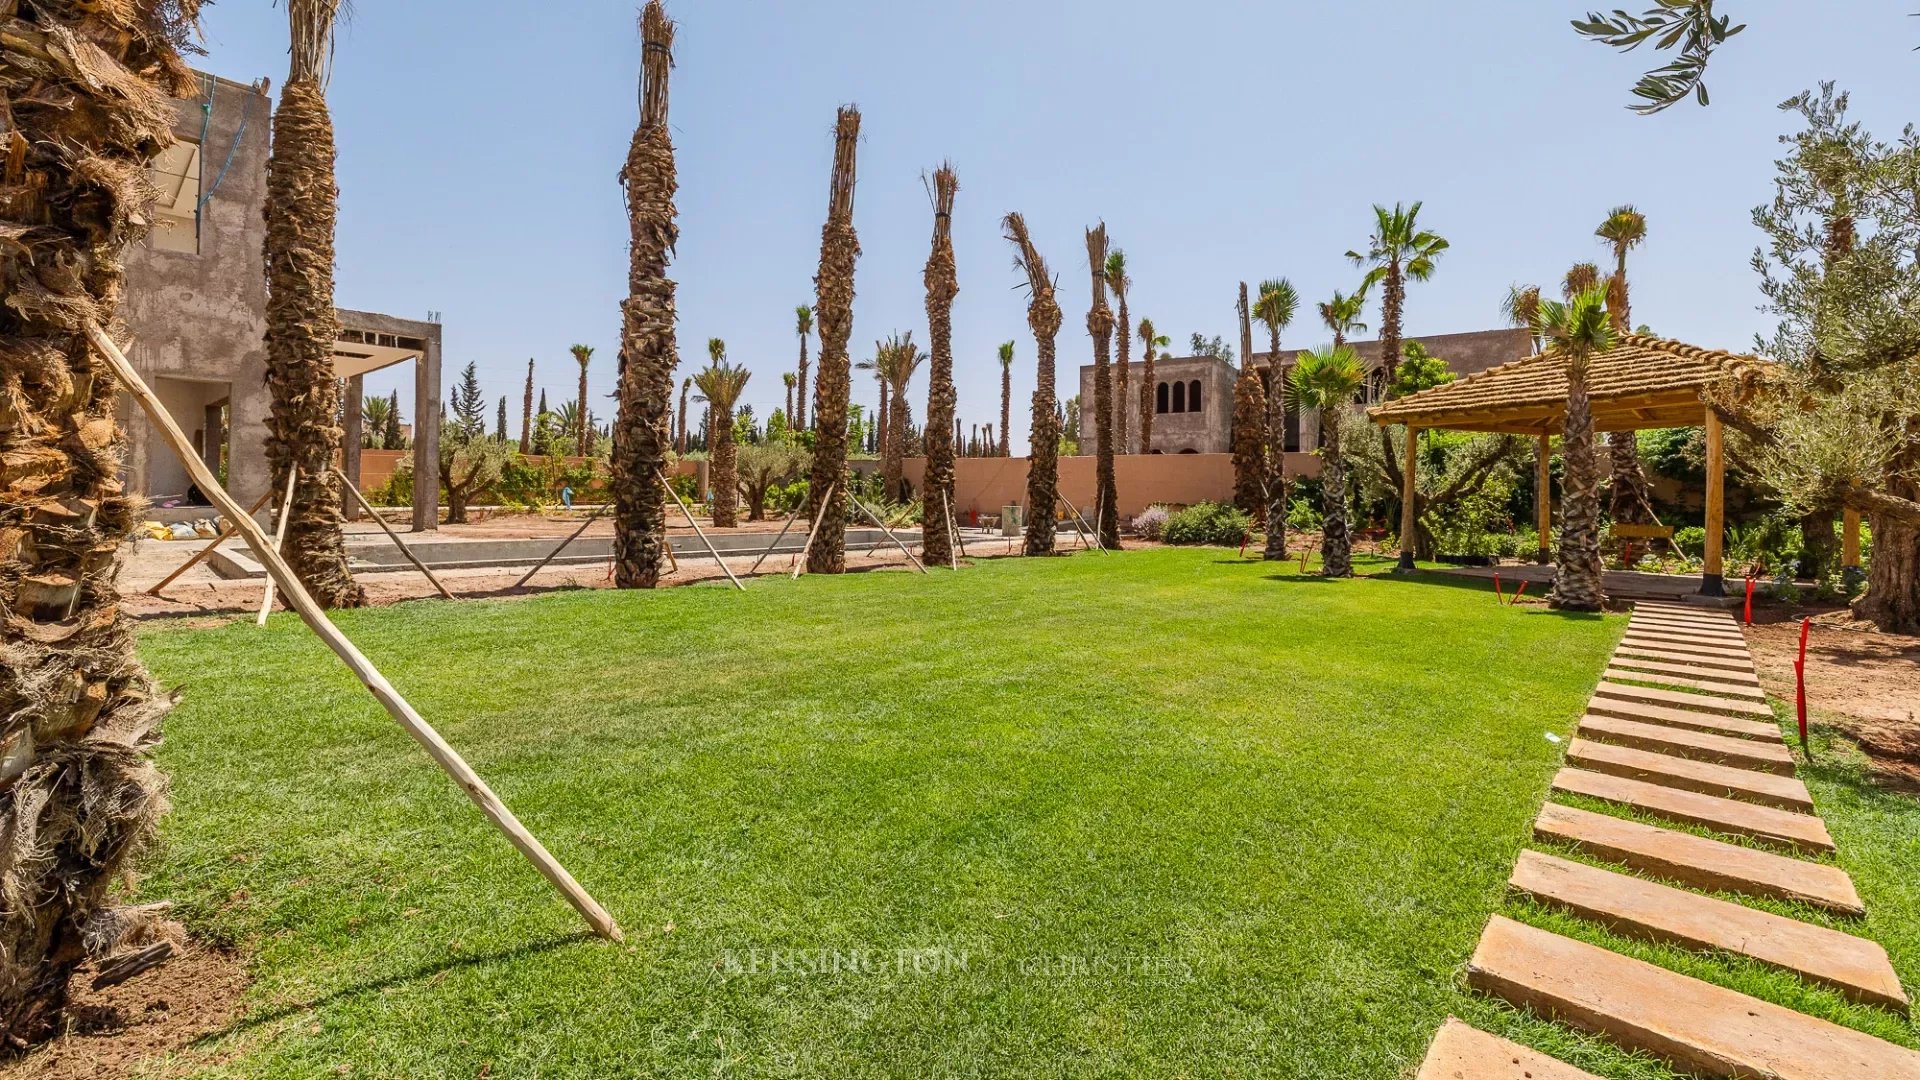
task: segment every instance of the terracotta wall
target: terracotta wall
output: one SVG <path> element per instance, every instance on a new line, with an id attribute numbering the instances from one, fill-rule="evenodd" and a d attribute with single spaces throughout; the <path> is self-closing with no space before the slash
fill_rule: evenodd
<path id="1" fill-rule="evenodd" d="M 1227 454 L 1122 455 L 1115 459 L 1115 479 L 1121 517 L 1132 517 L 1154 504 L 1184 506 L 1206 501 L 1226 502 L 1232 499 L 1233 481 L 1232 457 Z M 958 516 L 1000 514 L 1002 506 L 1026 503 L 1027 458 L 961 458 L 956 460 L 955 511 Z M 1095 493 L 1095 457 L 1085 456 L 1059 458 L 1059 489 L 1062 496 L 1091 518 Z M 1289 475 L 1317 477 L 1320 463 L 1316 455 L 1287 454 Z M 925 458 L 908 458 L 904 463 L 905 476 L 917 491 L 924 484 Z"/>

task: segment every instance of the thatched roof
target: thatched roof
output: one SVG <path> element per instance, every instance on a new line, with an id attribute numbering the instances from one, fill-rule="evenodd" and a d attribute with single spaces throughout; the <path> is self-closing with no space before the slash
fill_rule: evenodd
<path id="1" fill-rule="evenodd" d="M 1740 388 L 1764 377 L 1772 365 L 1757 358 L 1698 347 L 1671 340 L 1638 335 L 1624 335 L 1613 349 L 1592 357 L 1588 382 L 1597 431 L 1607 431 L 1696 425 L 1702 422 L 1705 405 L 1702 395 L 1708 388 L 1730 384 Z M 1367 411 L 1376 424 L 1411 424 L 1418 427 L 1533 434 L 1556 434 L 1563 425 L 1567 391 L 1565 359 L 1551 351 L 1515 360 L 1444 385 L 1386 403 Z"/>

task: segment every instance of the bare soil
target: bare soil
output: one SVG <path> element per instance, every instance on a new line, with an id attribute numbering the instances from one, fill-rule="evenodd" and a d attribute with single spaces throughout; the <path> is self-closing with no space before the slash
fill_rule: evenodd
<path id="1" fill-rule="evenodd" d="M 1755 608 L 1754 623 L 1746 633 L 1760 678 L 1767 692 L 1791 703 L 1795 694 L 1794 660 L 1798 650 L 1801 617 L 1812 616 L 1805 662 L 1810 720 L 1829 724 L 1857 742 L 1873 764 L 1876 775 L 1894 785 L 1920 792 L 1920 637 L 1885 634 L 1853 619 L 1846 608 L 1792 610 Z"/>
<path id="2" fill-rule="evenodd" d="M 118 1080 L 143 1067 L 148 1075 L 172 1076 L 187 1070 L 188 1061 L 168 1062 L 204 1037 L 227 1029 L 240 1016 L 242 998 L 249 982 L 244 962 L 233 954 L 198 946 L 120 985 L 96 992 L 88 988 L 93 974 L 90 964 L 76 977 L 68 1031 L 21 1054 L 0 1057 L 0 1080 Z"/>

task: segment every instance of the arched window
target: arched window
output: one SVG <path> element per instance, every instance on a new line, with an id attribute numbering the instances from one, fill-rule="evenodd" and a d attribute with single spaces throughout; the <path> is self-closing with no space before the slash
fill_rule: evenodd
<path id="1" fill-rule="evenodd" d="M 1192 380 L 1188 385 L 1188 410 L 1196 413 L 1202 411 L 1202 399 L 1201 384 L 1199 380 Z"/>
<path id="2" fill-rule="evenodd" d="M 1183 413 L 1187 411 L 1185 383 L 1177 381 L 1173 383 L 1172 402 L 1172 413 Z"/>
<path id="3" fill-rule="evenodd" d="M 1170 410 L 1170 400 L 1169 385 L 1164 381 L 1157 383 L 1156 392 L 1156 414 L 1167 414 Z"/>

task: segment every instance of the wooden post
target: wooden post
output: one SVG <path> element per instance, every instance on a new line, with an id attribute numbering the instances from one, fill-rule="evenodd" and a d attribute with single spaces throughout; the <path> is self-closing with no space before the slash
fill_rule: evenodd
<path id="1" fill-rule="evenodd" d="M 416 557 L 373 506 L 367 501 L 344 471 L 336 469 L 336 474 L 357 505 L 368 514 L 411 564 L 423 574 L 444 598 L 452 600 L 457 598 L 442 583 L 423 562 Z"/>
<path id="2" fill-rule="evenodd" d="M 964 554 L 964 548 L 956 528 L 950 500 L 943 490 L 942 495 L 950 548 L 950 562 L 952 569 L 958 570 L 957 558 Z"/>
<path id="3" fill-rule="evenodd" d="M 274 551 L 277 555 L 284 542 L 290 516 L 298 472 L 298 468 L 290 468 L 285 497 L 282 505 L 273 540 Z M 275 600 L 275 582 L 270 574 L 264 584 L 263 600 L 256 620 L 256 626 L 265 626 Z M 263 565 L 266 560 L 262 557 Z"/>
<path id="4" fill-rule="evenodd" d="M 455 781 L 484 814 L 585 919 L 597 935 L 619 942 L 624 937 L 612 918 L 517 819 L 458 753 L 428 724 L 340 630 L 312 598 L 260 528 L 218 482 L 216 476 L 194 455 L 189 441 L 119 348 L 95 322 L 85 328 L 90 341 L 105 355 L 123 387 L 138 401 L 151 423 L 168 440 L 202 490 L 235 523 L 306 624 L 346 664 L 395 719 Z"/>
<path id="5" fill-rule="evenodd" d="M 796 580 L 805 567 L 812 543 L 820 526 L 836 485 L 831 483 L 823 498 L 800 554 L 792 570 L 791 579 Z"/>
<path id="6" fill-rule="evenodd" d="M 1706 475 L 1704 569 L 1700 595 L 1710 597 L 1725 596 L 1722 559 L 1724 532 L 1724 454 L 1722 424 L 1717 414 L 1709 407 L 1704 418 L 1706 448 L 1705 469 Z"/>
<path id="7" fill-rule="evenodd" d="M 1420 430 L 1410 425 L 1407 428 L 1403 482 L 1402 505 L 1400 521 L 1400 550 L 1397 571 L 1411 571 L 1415 569 L 1416 529 L 1415 517 L 1416 509 L 1416 472 Z"/>
<path id="8" fill-rule="evenodd" d="M 930 574 L 928 570 L 890 530 L 882 519 L 856 497 L 850 488 L 848 494 L 851 501 L 874 522 L 888 539 L 892 540 L 913 566 L 923 574 Z M 924 530 L 924 512 L 923 514 L 923 532 Z"/>
<path id="9" fill-rule="evenodd" d="M 761 554 L 749 570 L 749 576 L 753 575 L 764 561 L 774 550 L 785 536 L 799 513 L 799 509 L 797 506 L 789 515 L 775 539 Z"/>
<path id="10" fill-rule="evenodd" d="M 345 398 L 343 412 L 342 472 L 356 488 L 362 480 L 362 446 L 364 426 L 364 375 L 355 375 L 346 380 Z"/>
<path id="11" fill-rule="evenodd" d="M 514 588 L 522 587 L 555 558 L 576 539 L 584 533 L 590 525 L 612 507 L 613 503 L 604 503 L 589 515 L 579 528 L 569 535 L 515 583 Z"/>
<path id="12" fill-rule="evenodd" d="M 214 539 L 182 565 L 146 591 L 146 595 L 158 597 L 166 586 L 208 557 L 222 543 L 239 532 L 238 526 L 230 520 Z M 255 513 L 271 499 L 270 491 L 261 496 L 248 511 L 249 515 Z"/>
<path id="13" fill-rule="evenodd" d="M 1843 511 L 1843 529 L 1842 536 L 1843 558 L 1843 575 L 1850 578 L 1858 575 L 1861 569 L 1861 513 L 1856 509 L 1846 507 Z"/>
<path id="14" fill-rule="evenodd" d="M 1552 520 L 1551 473 L 1550 467 L 1551 439 L 1550 435 L 1542 434 L 1536 438 L 1536 523 L 1538 539 L 1536 562 L 1542 566 L 1552 562 L 1551 538 Z"/>
<path id="15" fill-rule="evenodd" d="M 1091 542 L 1082 526 L 1084 520 L 1076 508 L 1063 493 L 1058 495 L 1059 500 L 1066 504 L 1074 520 L 1076 530 L 1083 543 L 1083 547 L 1091 548 L 1096 546 L 1104 554 L 1111 554 L 1104 547 L 1097 534 L 1097 520 L 1095 526 L 1096 532 Z"/>
<path id="16" fill-rule="evenodd" d="M 701 529 L 686 503 L 681 499 L 668 482 L 663 472 L 656 467 L 656 474 L 663 486 L 681 509 L 696 533 L 736 589 L 744 591 L 744 586 L 726 565 L 724 560 Z"/>

